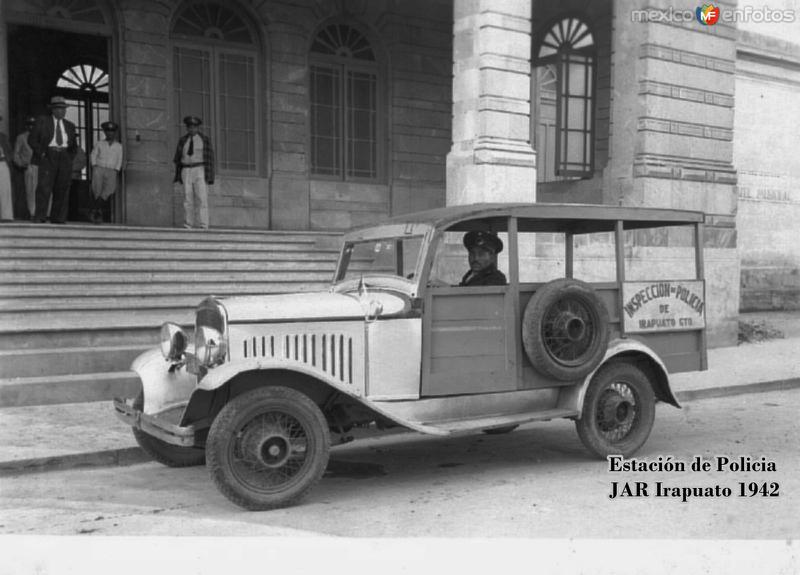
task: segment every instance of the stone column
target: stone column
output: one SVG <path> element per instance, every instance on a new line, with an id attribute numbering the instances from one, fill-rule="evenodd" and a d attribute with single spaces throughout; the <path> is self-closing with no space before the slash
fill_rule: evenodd
<path id="1" fill-rule="evenodd" d="M 453 104 L 452 147 L 447 157 L 446 204 L 453 205 L 480 202 L 534 202 L 536 198 L 536 156 L 531 146 L 530 125 L 530 100 L 531 0 L 458 0 L 454 3 L 453 86 Z"/>

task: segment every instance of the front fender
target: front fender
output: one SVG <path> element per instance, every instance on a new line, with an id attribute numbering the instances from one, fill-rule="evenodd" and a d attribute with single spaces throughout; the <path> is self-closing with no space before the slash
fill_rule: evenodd
<path id="1" fill-rule="evenodd" d="M 657 386 L 654 390 L 658 398 L 680 409 L 680 405 L 671 389 L 667 368 L 655 352 L 640 341 L 631 339 L 615 339 L 610 344 L 603 359 L 596 369 L 591 372 L 581 384 L 563 388 L 559 396 L 559 407 L 576 410 L 582 418 L 584 400 L 588 387 L 592 379 L 599 369 L 616 358 L 625 357 L 636 357 L 646 359 L 652 367 L 653 374 L 656 379 L 653 383 Z"/>
<path id="2" fill-rule="evenodd" d="M 267 372 L 275 370 L 288 370 L 307 375 L 350 397 L 387 420 L 391 421 L 400 426 L 424 433 L 435 435 L 447 435 L 447 432 L 434 427 L 405 420 L 397 417 L 364 397 L 362 389 L 347 385 L 320 370 L 315 369 L 305 364 L 286 360 L 271 358 L 253 358 L 224 364 L 213 369 L 198 383 L 196 390 L 212 391 L 219 388 L 239 374 L 252 371 L 258 371 Z"/>
<path id="3" fill-rule="evenodd" d="M 194 374 L 188 373 L 184 365 L 171 370 L 173 364 L 165 359 L 159 347 L 145 351 L 135 359 L 130 367 L 140 378 L 144 395 L 144 402 L 143 413 L 154 414 L 187 402 L 196 385 L 196 378 Z"/>
<path id="4" fill-rule="evenodd" d="M 220 387 L 239 374 L 251 371 L 282 370 L 288 370 L 308 375 L 333 387 L 337 390 L 350 396 L 360 398 L 363 394 L 362 390 L 354 385 L 346 384 L 323 371 L 299 362 L 277 358 L 252 358 L 226 363 L 209 370 L 207 374 L 197 383 L 197 389 L 205 391 L 212 391 Z"/>

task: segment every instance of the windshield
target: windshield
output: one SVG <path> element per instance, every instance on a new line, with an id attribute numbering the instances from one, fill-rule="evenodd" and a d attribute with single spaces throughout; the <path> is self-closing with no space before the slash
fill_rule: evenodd
<path id="1" fill-rule="evenodd" d="M 370 275 L 389 275 L 409 279 L 413 277 L 418 262 L 423 241 L 423 236 L 405 236 L 407 237 L 353 242 L 349 242 L 345 244 L 341 260 L 341 267 L 337 272 L 336 281 L 348 280 Z"/>

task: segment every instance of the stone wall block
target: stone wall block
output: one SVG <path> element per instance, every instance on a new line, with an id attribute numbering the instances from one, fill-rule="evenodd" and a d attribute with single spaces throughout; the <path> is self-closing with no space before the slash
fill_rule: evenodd
<path id="1" fill-rule="evenodd" d="M 273 151 L 272 155 L 273 167 L 276 172 L 284 172 L 305 173 L 307 169 L 306 156 L 305 154 L 295 153 L 290 153 L 277 151 Z"/>
<path id="2" fill-rule="evenodd" d="M 305 179 L 287 177 L 277 175 L 273 177 L 270 193 L 271 197 L 271 226 L 275 229 L 294 230 L 309 229 L 309 182 Z"/>
<path id="3" fill-rule="evenodd" d="M 170 56 L 170 52 L 166 50 L 166 46 L 131 42 L 125 43 L 125 59 L 127 63 L 134 64 L 140 64 L 163 68 L 167 65 Z"/>
<path id="4" fill-rule="evenodd" d="M 140 76 L 130 74 L 126 76 L 126 90 L 128 94 L 142 97 L 164 99 L 167 97 L 167 91 L 165 79 L 161 78 Z"/>
<path id="5" fill-rule="evenodd" d="M 476 50 L 480 54 L 500 54 L 525 61 L 530 59 L 531 42 L 529 33 L 519 30 L 509 30 L 509 29 L 487 26 L 481 28 L 478 36 L 479 46 Z"/>
<path id="6" fill-rule="evenodd" d="M 168 126 L 168 120 L 166 112 L 162 110 L 157 110 L 141 108 L 133 108 L 129 107 L 127 115 L 128 124 L 127 126 L 128 130 L 142 130 L 159 131 L 166 130 Z"/>
<path id="7" fill-rule="evenodd" d="M 500 96 L 511 99 L 526 101 L 530 101 L 530 75 L 507 71 L 488 68 L 484 68 L 480 70 L 480 84 L 479 88 L 481 96 Z"/>

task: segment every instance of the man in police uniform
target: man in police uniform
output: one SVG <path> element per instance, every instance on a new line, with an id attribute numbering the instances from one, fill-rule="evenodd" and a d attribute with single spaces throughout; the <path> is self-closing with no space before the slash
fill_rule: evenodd
<path id="1" fill-rule="evenodd" d="M 187 129 L 187 133 L 178 142 L 173 160 L 176 168 L 174 181 L 183 183 L 185 192 L 184 207 L 185 220 L 184 227 L 188 228 L 197 227 L 204 229 L 209 228 L 208 197 L 208 185 L 214 184 L 214 158 L 210 139 L 198 130 L 203 121 L 195 116 L 188 116 L 183 119 Z"/>
<path id="2" fill-rule="evenodd" d="M 497 254 L 503 250 L 503 243 L 495 233 L 486 231 L 471 231 L 464 234 L 463 243 L 469 253 L 468 257 L 470 269 L 463 277 L 459 286 L 475 286 L 506 285 L 507 281 L 505 275 L 497 269 Z"/>

